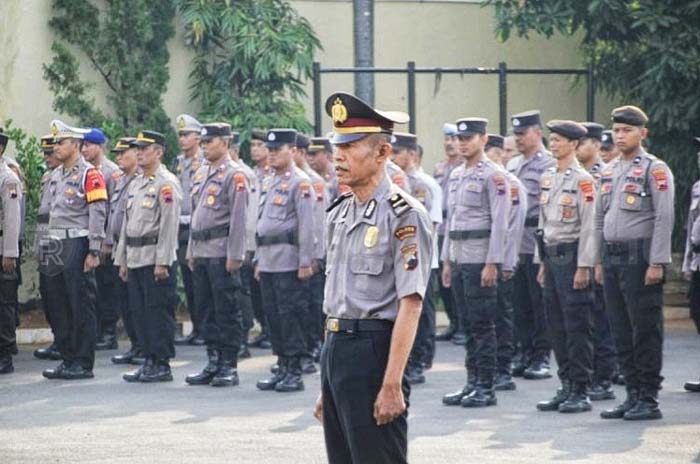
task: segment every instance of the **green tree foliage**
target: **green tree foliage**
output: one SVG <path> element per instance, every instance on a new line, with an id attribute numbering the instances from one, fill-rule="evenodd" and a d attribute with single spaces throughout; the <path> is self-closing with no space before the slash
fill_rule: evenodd
<path id="1" fill-rule="evenodd" d="M 549 37 L 556 33 L 582 37 L 581 48 L 586 61 L 594 66 L 597 74 L 597 85 L 621 103 L 637 104 L 647 112 L 650 118 L 649 150 L 667 161 L 675 174 L 676 188 L 676 219 L 673 249 L 682 250 L 689 193 L 693 182 L 698 176 L 692 143 L 693 133 L 700 134 L 700 100 L 697 94 L 700 80 L 700 0 L 550 0 L 546 1 L 524 0 L 485 0 L 483 4 L 495 6 L 496 33 L 504 41 L 513 33 L 526 38 L 531 31 Z"/>
<path id="2" fill-rule="evenodd" d="M 314 53 L 322 47 L 308 21 L 297 13 L 285 0 L 177 0 L 178 9 L 186 29 L 186 41 L 195 53 L 190 76 L 191 98 L 201 104 L 200 117 L 205 120 L 225 120 L 245 133 L 254 127 L 291 127 L 306 131 L 312 128 L 306 120 L 301 99 L 304 95 L 303 79 L 311 77 Z"/>
<path id="3" fill-rule="evenodd" d="M 53 106 L 56 111 L 76 119 L 79 125 L 102 127 L 111 138 L 133 134 L 142 129 L 154 129 L 168 134 L 168 147 L 176 147 L 176 138 L 169 119 L 162 106 L 162 95 L 166 89 L 169 78 L 167 41 L 174 36 L 175 7 L 172 0 L 107 0 L 98 2 L 86 0 L 52 0 L 54 16 L 48 23 L 60 40 L 51 45 L 54 55 L 51 62 L 43 66 L 45 79 L 55 97 Z M 108 90 L 107 98 L 108 110 L 99 110 L 94 99 L 94 84 L 82 81 L 77 60 L 70 49 L 78 50 L 86 56 Z"/>

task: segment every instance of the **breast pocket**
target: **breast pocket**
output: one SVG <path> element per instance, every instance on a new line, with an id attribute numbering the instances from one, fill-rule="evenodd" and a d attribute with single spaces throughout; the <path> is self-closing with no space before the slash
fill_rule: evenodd
<path id="1" fill-rule="evenodd" d="M 221 192 L 222 190 L 220 186 L 211 185 L 205 190 L 206 198 L 204 204 L 206 208 L 217 210 L 221 208 L 223 201 L 222 193 Z"/>
<path id="2" fill-rule="evenodd" d="M 271 203 L 267 209 L 267 214 L 270 218 L 279 220 L 283 220 L 287 218 L 287 213 L 290 201 L 288 196 L 286 195 L 273 194 L 268 200 Z"/>
<path id="3" fill-rule="evenodd" d="M 467 184 L 464 189 L 462 193 L 461 201 L 463 205 L 471 207 L 478 207 L 482 206 L 482 197 L 484 188 L 483 184 L 477 183 L 472 184 Z"/>
<path id="4" fill-rule="evenodd" d="M 351 290 L 357 292 L 354 296 L 361 298 L 370 299 L 375 298 L 382 293 L 382 283 L 379 277 L 382 273 L 384 266 L 384 260 L 383 256 L 377 255 L 356 255 L 351 257 L 350 267 L 351 273 Z"/>
<path id="5" fill-rule="evenodd" d="M 622 210 L 637 212 L 642 210 L 643 205 L 642 186 L 636 184 L 628 183 L 624 184 L 622 194 L 620 198 L 621 205 L 620 206 Z"/>
<path id="6" fill-rule="evenodd" d="M 572 223 L 578 221 L 578 208 L 577 204 L 578 202 L 576 197 L 572 195 L 564 195 L 559 198 L 558 202 L 558 206 L 559 218 L 563 223 Z"/>
<path id="7" fill-rule="evenodd" d="M 528 195 L 533 196 L 538 196 L 540 192 L 540 182 L 539 177 L 530 176 L 522 178 L 522 182 L 525 188 Z"/>

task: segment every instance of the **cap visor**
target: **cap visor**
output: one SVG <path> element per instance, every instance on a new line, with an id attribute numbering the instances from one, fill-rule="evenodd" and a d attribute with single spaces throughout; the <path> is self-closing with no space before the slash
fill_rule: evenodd
<path id="1" fill-rule="evenodd" d="M 281 147 L 286 143 L 282 142 L 273 142 L 267 141 L 266 143 L 266 147 L 269 149 L 276 149 Z"/>
<path id="2" fill-rule="evenodd" d="M 521 134 L 525 132 L 529 126 L 517 126 L 519 127 L 514 127 L 512 128 L 512 132 L 515 134 Z"/>
<path id="3" fill-rule="evenodd" d="M 153 142 L 143 141 L 138 141 L 138 140 L 131 143 L 133 146 L 142 147 L 148 146 L 152 144 L 153 144 Z"/>
<path id="4" fill-rule="evenodd" d="M 371 134 L 366 133 L 344 134 L 333 133 L 331 140 L 330 138 L 330 143 L 335 145 L 340 144 L 345 144 L 353 142 L 362 139 L 366 137 Z"/>
<path id="5" fill-rule="evenodd" d="M 470 137 L 474 135 L 486 135 L 482 133 L 475 131 L 458 131 L 456 134 L 456 136 L 461 136 Z"/>

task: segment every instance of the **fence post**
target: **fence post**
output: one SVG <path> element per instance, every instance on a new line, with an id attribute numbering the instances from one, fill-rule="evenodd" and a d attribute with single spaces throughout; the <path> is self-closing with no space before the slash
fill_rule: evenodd
<path id="1" fill-rule="evenodd" d="M 407 64 L 407 72 L 408 94 L 408 110 L 410 118 L 409 125 L 409 132 L 415 135 L 416 131 L 416 123 L 415 90 L 415 62 L 410 60 Z"/>
<path id="2" fill-rule="evenodd" d="M 587 82 L 587 121 L 594 121 L 595 115 L 595 76 L 593 64 L 592 63 L 588 65 Z"/>
<path id="3" fill-rule="evenodd" d="M 314 133 L 317 137 L 321 135 L 321 87 L 321 83 L 320 62 L 313 62 L 313 95 L 314 103 L 313 101 L 314 117 Z"/>
<path id="4" fill-rule="evenodd" d="M 505 136 L 507 129 L 507 66 L 505 62 L 500 62 L 498 67 L 499 73 L 499 129 L 501 135 Z"/>

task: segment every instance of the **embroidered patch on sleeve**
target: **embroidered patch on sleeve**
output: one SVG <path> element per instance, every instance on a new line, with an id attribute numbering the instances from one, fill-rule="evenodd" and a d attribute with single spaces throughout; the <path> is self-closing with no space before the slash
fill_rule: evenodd
<path id="1" fill-rule="evenodd" d="M 593 202 L 595 198 L 594 189 L 594 185 L 593 181 L 589 180 L 584 180 L 579 182 L 579 187 L 583 195 L 585 202 Z"/>
<path id="2" fill-rule="evenodd" d="M 107 200 L 107 192 L 104 179 L 101 173 L 97 170 L 93 168 L 88 171 L 86 176 L 85 185 L 86 199 L 87 203 L 91 203 L 97 201 Z"/>
<path id="3" fill-rule="evenodd" d="M 658 169 L 653 169 L 651 173 L 654 178 L 656 186 L 657 191 L 668 191 L 668 180 L 666 172 L 663 168 L 656 168 Z"/>
<path id="4" fill-rule="evenodd" d="M 169 204 L 173 202 L 173 190 L 172 186 L 168 185 L 164 185 L 161 189 L 161 197 L 163 202 L 167 204 Z"/>
<path id="5" fill-rule="evenodd" d="M 416 236 L 417 227 L 412 225 L 407 225 L 409 226 L 404 226 L 399 228 L 395 230 L 394 235 L 398 240 L 402 241 L 406 239 L 411 238 Z"/>

